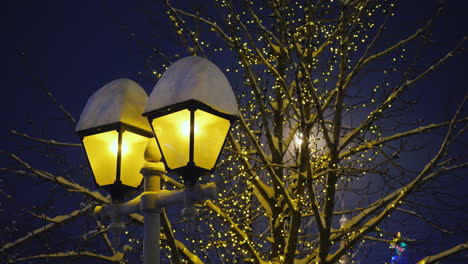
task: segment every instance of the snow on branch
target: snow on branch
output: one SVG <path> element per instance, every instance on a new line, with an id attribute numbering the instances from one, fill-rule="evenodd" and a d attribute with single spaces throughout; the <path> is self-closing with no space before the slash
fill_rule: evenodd
<path id="1" fill-rule="evenodd" d="M 264 263 L 266 264 L 268 262 L 263 261 L 253 246 L 249 238 L 249 237 L 233 220 L 217 206 L 212 202 L 208 199 L 205 203 L 211 211 L 212 210 L 215 214 L 213 215 L 215 215 L 228 224 L 228 225 L 233 232 L 237 235 L 240 242 L 248 251 L 251 255 L 252 259 L 253 257 L 255 261 L 255 263 L 260 263 L 260 264 Z"/>
<path id="2" fill-rule="evenodd" d="M 191 252 L 183 243 L 178 240 L 174 240 L 174 241 L 176 245 L 180 250 L 192 263 L 197 264 L 203 264 L 204 262 L 200 260 L 200 258 L 196 255 Z"/>
<path id="3" fill-rule="evenodd" d="M 215 23 L 201 17 L 184 11 L 179 9 L 174 8 L 170 3 L 170 1 L 166 0 L 165 3 L 168 8 L 174 13 L 179 13 L 183 15 L 197 20 L 206 24 L 211 27 L 213 31 L 217 32 L 228 44 L 228 46 L 232 46 L 234 44 L 233 43 L 230 37 Z"/>
<path id="4" fill-rule="evenodd" d="M 431 132 L 432 130 L 447 126 L 450 122 L 444 122 L 442 123 L 434 124 L 430 124 L 425 126 L 421 126 L 404 132 L 398 133 L 382 138 L 376 139 L 372 141 L 366 142 L 366 144 L 360 145 L 340 154 L 340 159 L 343 159 L 360 152 L 374 148 L 377 146 L 396 140 L 409 137 L 418 135 L 424 133 Z M 468 117 L 465 117 L 457 121 L 460 122 L 468 122 Z"/>
<path id="5" fill-rule="evenodd" d="M 36 176 L 42 179 L 46 180 L 50 182 L 55 183 L 64 187 L 70 191 L 79 192 L 84 194 L 95 200 L 103 202 L 110 202 L 110 200 L 102 195 L 97 191 L 92 191 L 87 188 L 80 185 L 76 183 L 70 181 L 60 176 L 56 176 L 50 173 L 34 168 L 22 159 L 16 155 L 11 153 L 0 150 L 0 153 L 6 155 L 19 163 L 26 169 L 31 172 Z"/>
<path id="6" fill-rule="evenodd" d="M 436 229 L 437 229 L 445 233 L 452 234 L 454 234 L 454 232 L 452 232 L 436 224 L 428 218 L 421 214 L 414 211 L 409 210 L 401 208 L 397 208 L 396 211 L 398 211 L 411 215 L 415 216 L 421 219 Z"/>
<path id="7" fill-rule="evenodd" d="M 257 15 L 253 10 L 250 5 L 246 5 L 249 12 L 256 24 L 262 31 L 263 32 L 278 44 L 282 43 L 281 42 L 273 32 L 265 27 L 262 22 Z M 270 46 L 272 46 L 272 48 L 274 44 L 270 41 L 270 38 L 264 38 L 269 42 Z"/>
<path id="8" fill-rule="evenodd" d="M 449 124 L 443 141 L 440 145 L 437 153 L 433 157 L 424 167 L 412 181 L 386 196 L 382 199 L 365 209 L 359 214 L 350 219 L 343 227 L 345 229 L 352 229 L 357 231 L 351 233 L 348 238 L 348 242 L 344 244 L 336 251 L 334 253 L 327 256 L 327 261 L 331 262 L 335 262 L 352 245 L 364 237 L 363 236 L 372 231 L 391 213 L 396 210 L 409 195 L 418 187 L 424 184 L 426 177 L 432 173 L 439 175 L 441 170 L 434 170 L 437 166 L 437 162 L 443 157 L 449 145 L 452 136 L 454 132 L 455 125 L 461 113 L 467 97 L 465 97 L 463 102 L 458 108 L 456 112 L 453 116 Z M 372 215 L 378 209 L 383 208 L 382 211 L 359 226 L 357 224 L 362 220 Z"/>
<path id="9" fill-rule="evenodd" d="M 255 138 L 255 137 L 245 121 L 242 114 L 239 114 L 242 125 L 247 134 L 251 141 L 254 145 L 257 151 L 260 155 L 263 161 L 272 177 L 272 181 L 273 181 L 275 185 L 279 186 L 279 190 L 286 199 L 286 201 L 292 210 L 297 210 L 297 204 L 291 196 L 287 188 L 285 188 L 284 184 L 274 169 L 271 163 L 271 160 L 266 154 L 263 150 L 259 142 Z M 230 141 L 236 144 L 234 140 Z M 247 162 L 245 158 L 243 160 Z"/>
<path id="10" fill-rule="evenodd" d="M 171 249 L 171 257 L 172 261 L 176 264 L 180 264 L 182 263 L 180 257 L 178 248 L 190 259 L 195 263 L 199 263 L 193 260 L 195 257 L 187 250 L 186 249 L 184 253 L 185 246 L 181 243 L 175 239 L 172 228 L 171 224 L 168 217 L 165 209 L 163 209 L 161 213 L 161 220 L 162 228 L 166 238 L 166 241 Z M 201 260 L 196 260 L 199 261 Z"/>
<path id="11" fill-rule="evenodd" d="M 112 246 L 112 243 L 108 236 L 107 232 L 105 232 L 109 229 L 105 230 L 102 229 L 104 228 L 101 228 L 103 225 L 99 219 L 93 218 L 95 222 L 97 227 L 98 227 L 97 230 L 94 230 L 85 234 L 81 236 L 84 240 L 88 239 L 93 236 L 96 235 L 100 235 L 107 247 L 114 255 L 116 253 L 116 249 Z"/>
<path id="12" fill-rule="evenodd" d="M 241 159 L 247 169 L 246 170 L 251 176 L 251 180 L 257 191 L 255 195 L 256 195 L 259 201 L 263 201 L 262 206 L 264 206 L 265 210 L 270 211 L 273 206 L 274 206 L 273 201 L 269 198 L 272 196 L 272 192 L 271 187 L 264 184 L 256 174 L 255 171 L 249 161 L 245 158 Z M 237 141 L 236 141 L 233 136 L 231 131 L 228 136 L 230 143 L 238 153 L 241 153 L 241 147 Z M 260 146 L 257 146 L 257 150 L 260 149 L 263 161 L 268 160 L 265 153 L 263 151 Z M 255 142 L 257 141 L 252 141 Z"/>
<path id="13" fill-rule="evenodd" d="M 80 216 L 89 212 L 93 210 L 96 204 L 97 203 L 90 203 L 84 207 L 74 211 L 68 214 L 56 216 L 52 218 L 47 218 L 53 220 L 51 223 L 41 227 L 29 232 L 24 236 L 12 242 L 4 244 L 0 249 L 0 255 L 11 249 L 29 240 L 50 230 L 61 226 L 66 223 L 75 219 Z"/>
<path id="14" fill-rule="evenodd" d="M 466 242 L 457 245 L 449 249 L 432 256 L 428 256 L 416 263 L 419 264 L 426 264 L 435 263 L 452 255 L 460 253 L 467 250 L 468 248 L 468 243 Z"/>
<path id="15" fill-rule="evenodd" d="M 406 38 L 401 40 L 395 44 L 376 54 L 367 57 L 370 49 L 374 44 L 381 34 L 385 29 L 386 23 L 389 17 L 392 12 L 388 12 L 387 16 L 382 24 L 379 28 L 376 34 L 373 39 L 367 47 L 364 53 L 353 68 L 348 75 L 346 79 L 346 82 L 348 85 L 355 75 L 366 65 L 388 54 L 397 49 L 402 47 L 415 39 L 429 29 L 433 22 L 432 16 L 423 26 L 416 30 L 416 32 Z"/>
<path id="16" fill-rule="evenodd" d="M 417 75 L 414 79 L 405 81 L 394 89 L 394 90 L 381 105 L 376 108 L 371 112 L 369 114 L 366 120 L 362 122 L 359 126 L 345 136 L 343 142 L 340 147 L 340 149 L 344 149 L 361 131 L 366 129 L 376 120 L 381 116 L 381 113 L 391 106 L 391 103 L 396 99 L 404 92 L 413 84 L 441 65 L 443 63 L 449 59 L 457 51 L 462 48 L 463 44 L 466 40 L 468 36 L 465 36 L 455 47 L 442 58 L 440 59 L 421 73 Z"/>
<path id="17" fill-rule="evenodd" d="M 74 143 L 58 142 L 54 140 L 44 139 L 31 136 L 30 136 L 25 133 L 21 133 L 14 130 L 9 129 L 9 132 L 15 135 L 17 135 L 31 140 L 47 144 L 60 146 L 75 147 L 82 147 L 82 144 Z"/>
<path id="18" fill-rule="evenodd" d="M 257 56 L 268 69 L 275 75 L 277 79 L 281 81 L 283 85 L 283 87 L 287 87 L 287 82 L 283 75 L 279 73 L 278 69 L 271 64 L 265 57 L 256 44 L 250 32 L 240 18 L 236 16 L 234 16 L 237 21 L 238 25 L 242 28 L 254 51 Z M 236 46 L 238 47 L 238 51 L 239 55 L 244 62 L 244 68 L 247 68 L 250 73 L 251 69 L 250 65 L 247 60 L 247 56 L 243 55 L 244 46 L 239 41 L 240 38 L 236 37 L 235 40 Z M 256 78 L 254 78 L 253 73 L 249 75 L 249 80 L 255 82 Z"/>
<path id="19" fill-rule="evenodd" d="M 462 49 L 464 42 L 468 39 L 468 35 L 465 35 L 459 43 L 450 51 L 443 57 L 441 58 L 436 62 L 428 67 L 424 71 L 417 75 L 414 79 L 406 81 L 405 85 L 409 86 L 410 85 L 427 75 L 429 73 L 433 71 L 440 66 L 450 58 L 453 57 L 456 52 Z"/>
<path id="20" fill-rule="evenodd" d="M 179 27 L 187 31 L 189 36 L 197 48 L 200 50 L 202 57 L 206 58 L 206 56 L 203 49 L 201 45 L 200 46 L 199 38 L 195 32 L 188 27 L 186 22 L 182 19 L 176 11 L 169 3 L 170 2 L 166 0 L 165 2 L 166 6 L 170 9 L 173 15 L 173 18 L 171 15 L 171 20 L 174 22 L 175 26 Z M 183 35 L 182 31 L 177 35 L 179 35 L 187 46 L 187 48 L 194 57 L 196 54 L 196 50 L 193 48 L 189 47 L 184 35 Z"/>
<path id="21" fill-rule="evenodd" d="M 366 58 L 364 56 L 368 54 L 367 53 L 366 51 L 364 54 L 350 73 L 348 74 L 347 79 L 349 81 L 351 80 L 353 76 L 355 76 L 360 69 L 366 65 L 386 55 L 410 42 L 420 35 L 423 30 L 423 28 L 419 29 L 414 33 L 405 39 L 401 40 L 397 43 L 390 47 L 376 54 L 374 54 Z"/>
<path id="22" fill-rule="evenodd" d="M 33 168 L 27 163 L 14 154 L 2 151 L 2 152 L 20 163 L 27 169 L 31 171 L 34 175 L 38 177 L 60 185 L 70 191 L 83 193 L 83 194 L 88 196 L 97 202 L 97 203 L 92 203 L 88 205 L 86 210 L 91 210 L 98 203 L 110 203 L 110 200 L 106 197 L 102 196 L 98 191 L 92 191 L 76 183 L 71 182 L 60 176 L 55 176 L 49 173 L 39 170 Z M 24 237 L 19 239 L 15 242 L 4 245 L 0 252 L 4 251 L 25 241 L 30 239 L 40 233 L 47 231 L 60 225 L 66 220 L 68 220 L 64 215 L 52 218 L 46 218 L 53 221 L 49 224 L 33 231 Z M 195 259 L 195 255 L 189 251 L 183 243 L 177 240 L 172 236 L 167 236 L 171 238 L 175 241 L 169 243 L 174 249 L 174 245 L 190 259 Z M 143 217 L 139 214 L 132 214 L 128 216 L 139 223 L 143 223 Z M 164 175 L 163 180 L 177 185 L 177 182 Z M 73 216 L 84 209 L 80 209 L 70 214 L 70 216 Z M 169 230 L 164 232 L 167 235 Z"/>
<path id="23" fill-rule="evenodd" d="M 28 260 L 38 259 L 69 258 L 76 258 L 77 256 L 95 258 L 108 261 L 112 263 L 120 263 L 123 259 L 125 255 L 121 252 L 117 252 L 111 256 L 107 256 L 99 254 L 89 251 L 65 251 L 67 252 L 62 252 L 46 254 L 42 254 L 14 259 L 10 259 L 8 263 L 15 263 L 22 262 Z"/>

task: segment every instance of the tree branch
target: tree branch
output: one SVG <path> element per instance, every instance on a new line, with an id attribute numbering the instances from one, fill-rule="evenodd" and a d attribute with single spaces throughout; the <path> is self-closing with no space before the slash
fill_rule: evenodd
<path id="1" fill-rule="evenodd" d="M 457 245 L 447 250 L 441 252 L 435 255 L 429 256 L 428 256 L 416 263 L 419 264 L 428 264 L 437 262 L 438 264 L 438 261 L 446 258 L 455 254 L 457 254 L 467 250 L 468 248 L 468 243 L 465 242 Z"/>
<path id="2" fill-rule="evenodd" d="M 107 256 L 88 251 L 68 251 L 64 252 L 46 254 L 42 254 L 26 257 L 19 258 L 11 260 L 9 260 L 9 263 L 16 263 L 28 260 L 38 259 L 42 259 L 67 258 L 76 258 L 77 256 L 84 257 L 96 258 L 101 260 L 105 260 L 114 263 L 119 263 L 123 260 L 124 256 L 124 254 L 120 252 L 116 252 L 113 256 Z"/>
<path id="3" fill-rule="evenodd" d="M 28 134 L 18 132 L 14 130 L 9 129 L 9 132 L 15 135 L 23 137 L 34 141 L 52 145 L 62 146 L 71 147 L 82 147 L 82 144 L 74 143 L 58 142 L 54 140 L 51 140 L 39 138 L 27 135 Z"/>
<path id="4" fill-rule="evenodd" d="M 59 227 L 64 224 L 73 220 L 80 216 L 93 210 L 97 203 L 92 202 L 84 207 L 74 211 L 68 214 L 62 215 L 57 216 L 53 218 L 52 222 L 46 225 L 29 232 L 24 236 L 15 240 L 14 242 L 7 243 L 3 245 L 0 249 L 0 254 L 4 254 L 7 251 L 19 245 L 52 229 Z"/>

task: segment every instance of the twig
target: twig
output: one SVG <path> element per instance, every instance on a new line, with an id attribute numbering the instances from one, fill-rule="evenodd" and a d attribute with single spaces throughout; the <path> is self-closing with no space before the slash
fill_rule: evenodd
<path id="1" fill-rule="evenodd" d="M 51 140 L 39 138 L 27 135 L 28 134 L 18 132 L 14 130 L 9 129 L 9 132 L 15 135 L 19 136 L 35 141 L 47 144 L 55 145 L 59 146 L 76 147 L 82 147 L 82 144 L 74 143 L 58 142 L 54 140 Z"/>

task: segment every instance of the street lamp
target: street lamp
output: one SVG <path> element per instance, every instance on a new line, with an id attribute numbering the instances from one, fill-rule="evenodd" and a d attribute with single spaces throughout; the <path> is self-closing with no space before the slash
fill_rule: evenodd
<path id="1" fill-rule="evenodd" d="M 197 178 L 206 173 L 213 172 L 231 125 L 237 116 L 237 105 L 232 89 L 223 73 L 210 61 L 197 57 L 187 57 L 176 62 L 165 72 L 148 99 L 146 92 L 136 83 L 128 79 L 118 79 L 99 89 L 88 101 L 77 125 L 76 132 L 81 137 L 97 186 L 106 188 L 111 194 L 113 204 L 95 207 L 95 215 L 102 219 L 111 219 L 110 230 L 114 235 L 113 241 L 114 247 L 119 244 L 119 236 L 124 227 L 122 217 L 134 213 L 141 212 L 144 217 L 143 259 L 145 264 L 154 264 L 160 261 L 159 235 L 160 227 L 160 210 L 173 204 L 184 202 L 185 207 L 181 214 L 188 220 L 189 234 L 196 215 L 195 202 L 213 198 L 216 194 L 216 185 L 212 183 L 204 185 L 196 184 Z M 160 190 L 160 178 L 165 171 L 161 159 L 160 147 L 163 151 L 164 159 L 167 169 L 181 173 L 184 179 L 185 189 L 172 191 Z M 143 178 L 144 192 L 128 202 L 123 203 L 124 196 L 141 185 Z M 158 147 L 152 138 L 151 128 L 156 136 Z M 142 116 L 143 111 L 149 122 Z"/>
<path id="2" fill-rule="evenodd" d="M 160 79 L 150 95 L 144 114 L 148 119 L 161 151 L 166 167 L 168 171 L 175 171 L 182 175 L 186 186 L 194 185 L 199 176 L 213 171 L 222 149 L 228 132 L 233 122 L 237 118 L 238 112 L 237 103 L 231 87 L 225 76 L 218 67 L 208 60 L 200 57 L 193 56 L 181 59 L 170 66 Z"/>
<path id="3" fill-rule="evenodd" d="M 108 190 L 113 200 L 123 200 L 124 196 L 136 189 L 141 185 L 143 177 L 139 172 L 144 161 L 143 153 L 148 142 L 148 138 L 152 137 L 151 129 L 141 114 L 148 97 L 143 88 L 133 81 L 128 79 L 117 79 L 107 84 L 94 93 L 89 99 L 81 115 L 75 131 L 80 136 L 97 185 Z"/>

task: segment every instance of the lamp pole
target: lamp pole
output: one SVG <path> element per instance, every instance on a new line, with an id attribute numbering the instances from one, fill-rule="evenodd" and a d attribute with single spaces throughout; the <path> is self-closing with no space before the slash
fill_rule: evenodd
<path id="1" fill-rule="evenodd" d="M 140 209 L 144 217 L 144 232 L 143 249 L 144 263 L 147 264 L 153 263 L 160 264 L 160 208 L 151 203 L 153 197 L 160 189 L 160 177 L 165 172 L 158 167 L 150 166 L 147 163 L 141 170 L 141 172 L 144 177 L 144 192 L 141 197 Z"/>
<path id="2" fill-rule="evenodd" d="M 120 236 L 119 230 L 124 229 L 122 217 L 134 213 L 142 212 L 144 219 L 144 233 L 143 248 L 144 264 L 160 264 L 160 213 L 162 208 L 168 207 L 174 204 L 187 203 L 186 200 L 189 199 L 191 204 L 209 199 L 215 198 L 217 192 L 215 183 L 205 184 L 198 184 L 191 190 L 176 190 L 172 191 L 166 190 L 160 190 L 160 177 L 165 173 L 164 166 L 161 162 L 146 162 L 141 170 L 144 177 L 144 192 L 135 198 L 125 203 L 101 206 L 97 206 L 94 211 L 95 216 L 102 220 L 111 219 L 111 226 L 120 227 L 116 229 L 109 228 L 114 238 Z"/>

